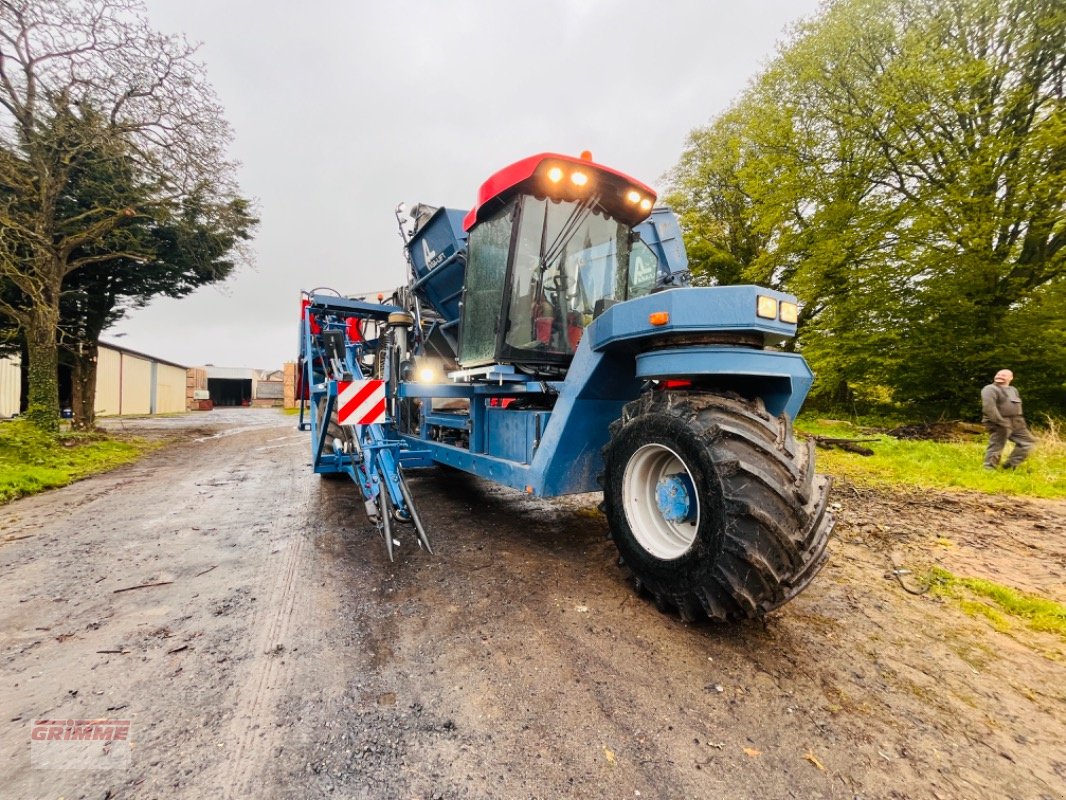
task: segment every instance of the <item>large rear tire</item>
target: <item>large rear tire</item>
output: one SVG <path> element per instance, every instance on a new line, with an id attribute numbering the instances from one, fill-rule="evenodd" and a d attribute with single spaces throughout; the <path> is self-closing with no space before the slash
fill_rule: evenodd
<path id="1" fill-rule="evenodd" d="M 604 507 L 614 542 L 639 587 L 651 593 L 660 608 L 676 608 L 686 621 L 705 616 L 713 620 L 730 621 L 758 617 L 790 600 L 806 587 L 826 561 L 826 544 L 834 522 L 827 508 L 829 480 L 813 473 L 813 443 L 798 447 L 787 416 L 771 417 L 760 400 L 749 400 L 730 394 L 652 390 L 626 406 L 621 419 L 612 424 L 610 441 L 605 450 Z"/>

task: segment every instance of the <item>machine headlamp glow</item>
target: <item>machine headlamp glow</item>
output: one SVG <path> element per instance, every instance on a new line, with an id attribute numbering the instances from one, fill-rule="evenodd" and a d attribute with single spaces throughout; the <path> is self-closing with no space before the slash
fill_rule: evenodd
<path id="1" fill-rule="evenodd" d="M 588 172 L 579 168 L 577 169 L 571 169 L 564 165 L 555 164 L 549 167 L 544 174 L 550 184 L 553 184 L 562 189 L 564 182 L 578 189 L 583 189 L 592 183 L 592 178 Z"/>
<path id="2" fill-rule="evenodd" d="M 653 204 L 651 199 L 644 196 L 635 189 L 631 189 L 626 192 L 625 197 L 626 202 L 632 205 L 637 205 L 642 211 L 650 211 Z"/>
<path id="3" fill-rule="evenodd" d="M 757 302 L 756 313 L 760 318 L 769 319 L 778 319 L 782 322 L 789 324 L 797 324 L 799 310 L 797 303 L 785 300 L 778 300 L 772 297 L 763 295 L 757 295 Z"/>
<path id="4" fill-rule="evenodd" d="M 779 309 L 779 319 L 783 322 L 793 324 L 798 323 L 798 304 L 787 301 L 781 301 Z"/>
<path id="5" fill-rule="evenodd" d="M 443 371 L 441 363 L 437 360 L 423 356 L 424 357 L 416 357 L 414 363 L 413 375 L 415 382 L 423 384 L 434 384 L 443 382 Z"/>
<path id="6" fill-rule="evenodd" d="M 760 318 L 771 319 L 777 319 L 778 315 L 778 299 L 771 297 L 762 295 L 758 295 L 756 313 Z"/>

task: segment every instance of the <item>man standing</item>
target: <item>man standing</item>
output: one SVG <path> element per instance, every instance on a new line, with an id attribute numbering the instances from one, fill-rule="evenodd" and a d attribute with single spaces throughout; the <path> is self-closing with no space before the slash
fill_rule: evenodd
<path id="1" fill-rule="evenodd" d="M 1014 443 L 1015 447 L 1005 465 L 1004 469 L 1014 469 L 1026 459 L 1035 444 L 1035 440 L 1028 429 L 1023 415 L 1021 398 L 1016 388 L 1009 386 L 1014 376 L 1010 370 L 1002 369 L 995 374 L 993 383 L 983 387 L 982 395 L 983 422 L 991 435 L 984 459 L 984 468 L 992 470 L 998 466 L 1001 455 L 1008 440 Z"/>

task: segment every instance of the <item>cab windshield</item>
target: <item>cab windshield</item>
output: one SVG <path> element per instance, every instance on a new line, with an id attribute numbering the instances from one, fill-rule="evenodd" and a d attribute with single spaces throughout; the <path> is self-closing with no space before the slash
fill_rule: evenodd
<path id="1" fill-rule="evenodd" d="M 573 201 L 560 202 L 526 195 L 521 201 L 511 267 L 510 294 L 502 357 L 520 361 L 524 352 L 532 362 L 561 360 L 574 353 L 585 327 L 611 302 L 646 293 L 652 286 L 643 287 L 645 270 L 632 267 L 630 261 L 631 240 L 630 229 L 588 203 Z"/>

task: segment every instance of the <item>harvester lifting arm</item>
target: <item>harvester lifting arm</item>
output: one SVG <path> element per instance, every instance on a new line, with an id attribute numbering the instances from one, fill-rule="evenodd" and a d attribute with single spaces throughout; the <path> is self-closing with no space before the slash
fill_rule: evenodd
<path id="1" fill-rule="evenodd" d="M 324 476 L 347 476 L 360 488 L 369 516 L 384 537 L 389 558 L 394 559 L 394 522 L 412 522 L 419 546 L 432 553 L 431 546 L 403 474 L 403 466 L 424 463 L 425 456 L 395 434 L 394 421 L 385 411 L 392 368 L 389 349 L 376 347 L 380 343 L 405 342 L 409 316 L 398 307 L 318 294 L 305 294 L 301 319 L 301 429 L 311 428 L 313 470 Z M 369 354 L 386 360 L 380 364 L 385 380 L 372 378 L 375 368 L 368 369 L 362 360 Z M 379 326 L 378 339 L 369 341 L 364 338 L 369 322 Z M 303 423 L 303 410 L 306 403 L 310 423 Z"/>

